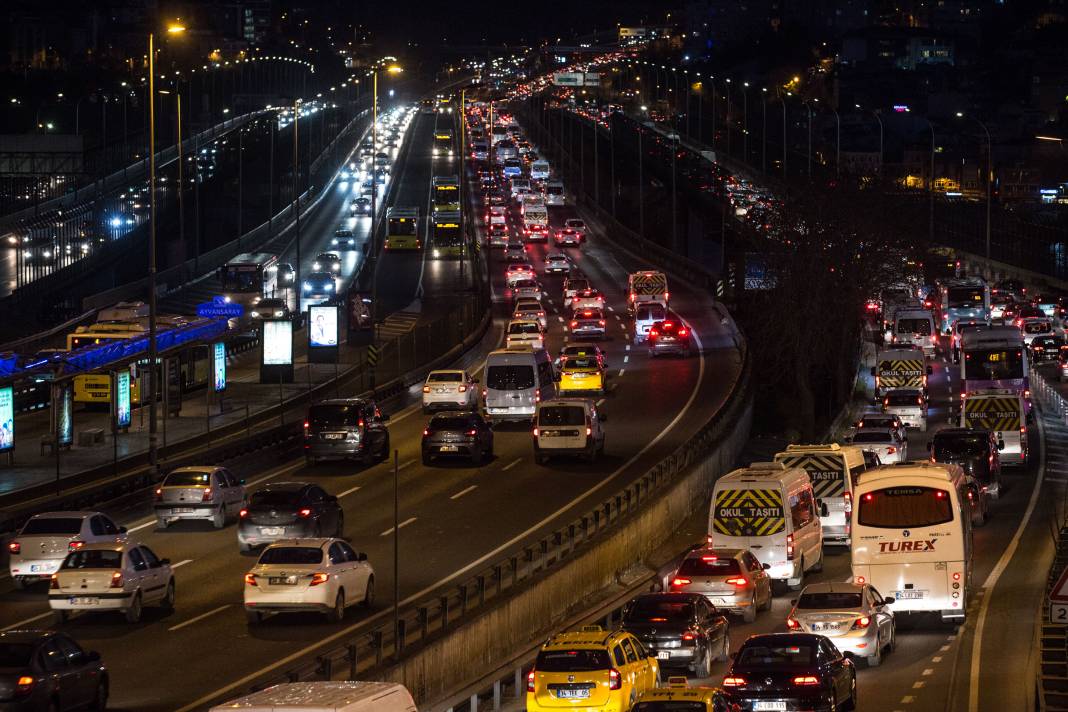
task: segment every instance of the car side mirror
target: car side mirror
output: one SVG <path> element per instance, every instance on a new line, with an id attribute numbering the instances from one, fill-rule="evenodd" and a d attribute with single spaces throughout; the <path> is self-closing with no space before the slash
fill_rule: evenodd
<path id="1" fill-rule="evenodd" d="M 762 565 L 762 569 L 766 571 L 769 570 L 770 570 L 771 566 L 769 563 L 763 563 Z"/>
<path id="2" fill-rule="evenodd" d="M 829 508 L 826 502 L 820 502 L 820 516 L 825 517 L 829 516 Z"/>
<path id="3" fill-rule="evenodd" d="M 870 375 L 873 377 L 877 376 L 876 375 L 876 367 L 871 367 L 870 370 Z"/>
<path id="4" fill-rule="evenodd" d="M 128 528 L 125 526 L 119 526 L 118 529 L 119 532 L 124 534 L 128 532 Z"/>
<path id="5" fill-rule="evenodd" d="M 1003 439 L 998 441 L 998 450 L 1000 451 L 1005 449 L 1005 443 Z"/>
<path id="6" fill-rule="evenodd" d="M 101 659 L 101 654 L 97 651 L 87 651 L 85 654 L 85 660 L 89 662 L 99 662 Z"/>
<path id="7" fill-rule="evenodd" d="M 933 375 L 933 369 L 931 366 L 927 366 L 926 369 L 926 375 L 930 376 Z"/>
<path id="8" fill-rule="evenodd" d="M 159 564 L 162 565 L 169 565 L 172 561 L 168 558 L 163 558 L 159 560 Z"/>
<path id="9" fill-rule="evenodd" d="M 367 561 L 367 554 L 364 552 L 357 552 L 356 557 L 356 561 L 362 562 Z"/>
<path id="10" fill-rule="evenodd" d="M 883 605 L 890 605 L 895 603 L 897 598 L 893 597 L 886 597 L 882 600 Z"/>

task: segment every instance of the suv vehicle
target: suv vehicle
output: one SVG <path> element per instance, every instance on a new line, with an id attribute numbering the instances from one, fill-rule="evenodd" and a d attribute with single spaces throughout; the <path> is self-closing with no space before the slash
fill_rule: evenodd
<path id="1" fill-rule="evenodd" d="M 313 465 L 324 459 L 359 459 L 368 464 L 375 460 L 385 460 L 389 453 L 389 432 L 386 425 L 390 416 L 382 414 L 372 399 L 342 398 L 325 400 L 310 407 L 304 425 L 304 438 L 303 447 L 307 463 Z"/>
<path id="2" fill-rule="evenodd" d="M 423 431 L 421 447 L 423 465 L 430 465 L 435 458 L 445 456 L 467 457 L 475 467 L 493 458 L 493 432 L 491 427 L 479 413 L 451 412 L 445 412 L 434 415 Z"/>
<path id="3" fill-rule="evenodd" d="M 672 592 L 668 593 L 650 593 L 638 596 L 625 605 L 622 612 L 621 629 L 635 635 L 649 652 L 656 655 L 661 668 L 674 667 L 687 668 L 700 678 L 710 677 L 713 658 L 724 662 L 728 660 L 730 651 L 729 626 L 726 617 L 701 594 Z"/>
<path id="4" fill-rule="evenodd" d="M 215 528 L 222 528 L 231 517 L 236 519 L 240 510 L 245 506 L 247 498 L 243 479 L 238 479 L 225 468 L 210 466 L 194 466 L 175 469 L 168 474 L 155 491 L 155 509 L 158 529 L 165 529 L 173 522 L 184 519 L 210 520 Z"/>
<path id="5" fill-rule="evenodd" d="M 550 455 L 582 455 L 591 463 L 595 462 L 598 455 L 604 452 L 605 436 L 602 424 L 607 418 L 599 412 L 591 399 L 556 399 L 541 402 L 537 405 L 533 420 L 533 433 L 535 462 L 544 465 Z"/>
<path id="6" fill-rule="evenodd" d="M 970 428 L 946 428 L 935 433 L 928 446 L 933 461 L 960 465 L 965 473 L 976 480 L 983 492 L 989 492 L 995 496 L 999 494 L 1001 469 L 1000 450 L 1004 448 L 1004 442 L 999 440 L 996 432 L 984 429 Z"/>

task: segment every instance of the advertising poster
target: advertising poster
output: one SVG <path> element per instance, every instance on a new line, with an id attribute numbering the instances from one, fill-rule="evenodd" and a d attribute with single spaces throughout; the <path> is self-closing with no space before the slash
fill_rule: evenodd
<path id="1" fill-rule="evenodd" d="M 309 331 L 310 347 L 332 347 L 338 345 L 338 310 L 336 306 L 309 306 Z"/>
<path id="2" fill-rule="evenodd" d="M 72 418 L 73 388 L 72 383 L 65 383 L 57 386 L 57 406 L 56 415 L 58 419 L 56 427 L 59 446 L 70 446 L 73 441 L 73 422 Z"/>
<path id="3" fill-rule="evenodd" d="M 126 428 L 130 426 L 131 422 L 131 379 L 129 371 L 124 370 L 117 373 L 115 381 L 116 387 L 116 399 L 115 403 L 116 425 L 119 428 Z"/>
<path id="4" fill-rule="evenodd" d="M 11 451 L 14 447 L 14 404 L 13 387 L 4 387 L 0 389 L 0 452 Z"/>
<path id="5" fill-rule="evenodd" d="M 213 388 L 216 393 L 225 390 L 227 378 L 226 365 L 226 349 L 225 344 L 220 342 L 212 345 L 213 363 Z"/>
<path id="6" fill-rule="evenodd" d="M 264 320 L 262 327 L 263 365 L 292 365 L 292 323 L 288 320 Z"/>

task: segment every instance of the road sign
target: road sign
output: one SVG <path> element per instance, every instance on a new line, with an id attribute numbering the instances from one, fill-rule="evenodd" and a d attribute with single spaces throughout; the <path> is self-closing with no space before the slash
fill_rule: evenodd
<path id="1" fill-rule="evenodd" d="M 374 345 L 369 345 L 367 355 L 368 363 L 372 366 L 376 366 L 378 362 L 379 356 L 379 349 Z"/>
<path id="2" fill-rule="evenodd" d="M 215 296 L 211 302 L 200 303 L 197 307 L 197 315 L 204 318 L 213 318 L 217 317 L 234 318 L 241 318 L 244 314 L 244 309 L 243 305 L 228 302 L 225 297 Z"/>
<path id="3" fill-rule="evenodd" d="M 1068 605 L 1062 604 L 1051 604 L 1050 609 L 1050 623 L 1057 624 L 1068 625 Z"/>
<path id="4" fill-rule="evenodd" d="M 1064 607 L 1068 608 L 1068 567 L 1060 575 L 1055 585 L 1050 589 L 1049 598 L 1049 602 L 1051 605 L 1051 619 L 1055 622 L 1068 622 L 1068 617 L 1059 619 L 1056 617 L 1054 609 L 1058 607 Z"/>

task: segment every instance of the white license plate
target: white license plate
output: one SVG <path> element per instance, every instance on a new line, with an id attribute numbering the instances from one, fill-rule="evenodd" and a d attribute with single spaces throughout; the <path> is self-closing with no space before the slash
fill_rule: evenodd
<path id="1" fill-rule="evenodd" d="M 814 623 L 811 625 L 811 629 L 813 632 L 822 631 L 835 631 L 839 629 L 840 625 L 836 623 Z"/>
<path id="2" fill-rule="evenodd" d="M 270 585 L 296 585 L 297 581 L 295 576 L 289 576 L 287 577 L 269 577 L 269 581 Z"/>
<path id="3" fill-rule="evenodd" d="M 665 660 L 670 659 L 671 656 L 670 651 L 658 651 L 657 655 L 658 659 Z"/>
<path id="4" fill-rule="evenodd" d="M 38 572 L 42 571 L 45 568 L 41 565 L 31 565 L 30 568 L 31 573 Z"/>
<path id="5" fill-rule="evenodd" d="M 923 599 L 926 595 L 926 591 L 908 590 L 895 592 L 895 598 L 900 599 L 910 600 Z"/>
<path id="6" fill-rule="evenodd" d="M 285 528 L 277 527 L 266 527 L 261 529 L 262 535 L 267 536 L 279 536 L 283 534 Z"/>
<path id="7" fill-rule="evenodd" d="M 323 436 L 324 439 L 331 440 L 339 440 L 344 438 L 344 433 L 325 433 Z"/>
<path id="8" fill-rule="evenodd" d="M 176 508 L 172 511 L 177 514 L 186 514 L 193 513 L 194 509 L 192 508 Z"/>
<path id="9" fill-rule="evenodd" d="M 557 696 L 562 699 L 589 698 L 589 690 L 585 689 L 569 690 L 564 689 L 557 692 Z"/>
<path id="10" fill-rule="evenodd" d="M 440 452 L 458 452 L 458 446 L 452 445 L 442 445 L 439 449 Z"/>
<path id="11" fill-rule="evenodd" d="M 78 597 L 70 597 L 69 602 L 73 605 L 97 605 L 99 602 L 99 598 L 95 597 L 90 597 L 80 596 Z"/>
<path id="12" fill-rule="evenodd" d="M 786 701 L 778 700 L 765 700 L 763 701 L 755 701 L 753 707 L 754 712 L 785 712 L 787 709 L 787 705 Z"/>

